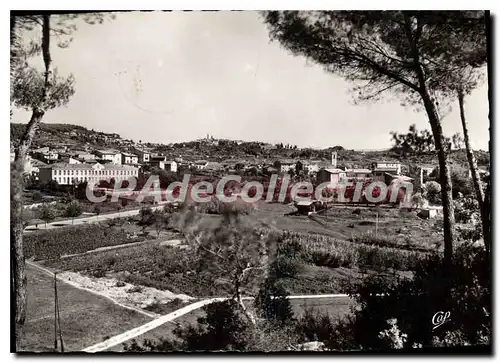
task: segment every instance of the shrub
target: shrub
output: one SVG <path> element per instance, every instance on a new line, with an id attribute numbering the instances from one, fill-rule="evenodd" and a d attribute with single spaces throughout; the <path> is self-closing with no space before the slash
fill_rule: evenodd
<path id="1" fill-rule="evenodd" d="M 479 209 L 478 204 L 476 199 L 468 197 L 470 198 L 465 198 L 458 200 L 454 200 L 454 209 L 456 222 L 461 223 L 472 223 L 475 219 L 479 219 Z"/>
<path id="2" fill-rule="evenodd" d="M 329 341 L 335 330 L 335 326 L 330 316 L 326 314 L 322 314 L 312 308 L 306 308 L 304 314 L 296 321 L 296 329 L 297 333 L 302 340 L 307 342 L 310 341 L 318 341 L 322 342 Z"/>
<path id="3" fill-rule="evenodd" d="M 296 278 L 299 273 L 300 265 L 296 259 L 292 258 L 282 257 L 281 256 L 271 263 L 270 267 L 270 273 L 277 278 L 286 278 L 284 277 L 292 278 Z"/>
<path id="4" fill-rule="evenodd" d="M 106 273 L 104 269 L 98 269 L 96 270 L 92 273 L 93 277 L 98 278 L 102 278 L 106 276 Z"/>
<path id="5" fill-rule="evenodd" d="M 438 183 L 434 181 L 430 181 L 425 183 L 424 188 L 424 198 L 428 200 L 431 203 L 436 204 L 440 204 L 441 202 L 441 185 Z"/>
<path id="6" fill-rule="evenodd" d="M 137 285 L 132 287 L 127 290 L 128 293 L 141 293 L 143 290 L 144 289 L 140 286 Z"/>
<path id="7" fill-rule="evenodd" d="M 364 281 L 350 293 L 356 294 L 361 309 L 356 311 L 352 326 L 354 339 L 357 344 L 366 348 L 378 349 L 391 348 L 391 343 L 386 334 L 379 333 L 394 329 L 393 319 L 397 319 L 396 329 L 407 336 L 404 347 L 412 347 L 416 345 L 430 346 L 448 339 L 447 345 L 479 344 L 490 341 L 491 333 L 491 282 L 490 264 L 483 249 L 473 248 L 467 244 L 456 249 L 451 266 L 446 268 L 441 257 L 436 254 L 418 263 L 414 269 L 414 277 L 410 279 L 387 281 L 389 280 L 375 277 Z M 446 322 L 446 328 L 433 330 L 432 316 L 440 311 L 450 312 L 452 319 Z M 455 336 L 462 337 L 453 342 L 447 332 L 458 332 Z"/>
<path id="8" fill-rule="evenodd" d="M 261 287 L 257 296 L 254 302 L 254 304 L 257 310 L 263 318 L 273 323 L 280 325 L 291 324 L 293 321 L 293 312 L 290 301 L 287 297 L 288 294 L 285 288 L 278 282 L 273 277 L 265 281 Z"/>
<path id="9" fill-rule="evenodd" d="M 43 194 L 39 191 L 34 191 L 32 195 L 32 197 L 33 201 L 38 202 L 42 201 L 43 199 Z"/>
<path id="10" fill-rule="evenodd" d="M 451 171 L 452 193 L 452 197 L 457 199 L 459 193 L 465 196 L 469 196 L 472 194 L 473 190 L 470 180 L 467 176 L 462 173 L 455 171 Z"/>
<path id="11" fill-rule="evenodd" d="M 66 208 L 64 214 L 65 216 L 73 219 L 76 217 L 77 217 L 82 214 L 82 211 L 80 205 L 77 201 L 73 201 L 69 203 L 69 204 Z"/>
<path id="12" fill-rule="evenodd" d="M 149 206 L 145 206 L 140 209 L 139 214 L 140 219 L 139 221 L 139 225 L 144 226 L 148 226 L 153 224 L 154 220 L 154 214 L 152 208 Z"/>

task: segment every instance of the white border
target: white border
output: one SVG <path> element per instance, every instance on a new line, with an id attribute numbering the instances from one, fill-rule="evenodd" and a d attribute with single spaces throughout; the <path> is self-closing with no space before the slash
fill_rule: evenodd
<path id="1" fill-rule="evenodd" d="M 492 9 L 492 14 L 497 14 L 498 2 L 488 1 L 468 1 L 458 0 L 446 2 L 439 2 L 434 0 L 406 1 L 381 1 L 375 2 L 350 0 L 341 4 L 336 2 L 311 0 L 305 1 L 290 0 L 285 2 L 272 0 L 251 0 L 232 2 L 219 0 L 215 1 L 187 0 L 181 1 L 177 0 L 165 2 L 145 0 L 139 1 L 123 0 L 119 2 L 109 2 L 105 3 L 101 0 L 74 1 L 68 2 L 47 0 L 42 2 L 28 1 L 17 1 L 5 6 L 6 2 L 2 2 L 2 8 L 7 7 L 2 13 L 4 29 L 4 35 L 2 39 L 2 47 L 5 51 L 4 56 L 0 58 L 3 70 L 2 75 L 4 79 L 2 91 L 4 95 L 4 108 L 1 113 L 6 119 L 9 109 L 7 88 L 8 78 L 7 74 L 8 64 L 7 50 L 9 41 L 7 29 L 9 22 L 9 7 L 19 10 L 40 9 L 53 9 L 76 10 L 89 9 L 102 10 L 111 9 L 115 10 L 138 9 L 163 9 L 167 8 L 176 10 L 189 9 L 213 9 L 228 10 L 237 9 L 241 10 L 264 9 L 339 9 L 344 8 L 369 10 L 375 7 L 379 9 L 441 9 L 445 8 L 456 9 Z M 2 310 L 5 318 L 1 335 L 3 346 L 4 359 L 12 360 L 16 358 L 11 354 L 5 358 L 5 353 L 10 351 L 10 326 L 7 315 L 10 310 L 10 299 L 2 299 Z M 6 259 L 10 254 L 9 239 L 4 237 L 2 245 L 2 255 L 5 261 L 1 264 L 3 271 L 2 286 L 5 293 L 10 290 L 10 262 Z M 0 220 L 3 236 L 9 236 L 10 201 L 7 200 L 7 190 L 2 194 L 5 201 L 2 205 L 1 216 Z M 1 123 L 6 130 L 0 133 L 0 145 L 5 163 L 3 170 L 8 171 L 7 158 L 10 133 L 6 122 Z M 6 171 L 2 178 L 5 186 L 10 186 L 10 178 Z M 494 41 L 498 41 L 499 24 L 497 20 Z M 499 141 L 500 126 L 496 125 L 495 140 Z M 500 216 L 494 212 L 495 220 L 493 224 L 499 226 Z M 499 162 L 496 154 L 494 169 L 498 171 Z M 168 357 L 169 362 L 180 358 Z M 138 361 L 143 360 L 139 357 L 129 358 Z M 423 357 L 422 359 L 433 360 L 438 358 Z M 166 359 L 155 356 L 147 359 Z M 496 282 L 494 290 L 499 286 L 496 278 Z M 496 92 L 495 103 L 498 99 L 498 92 Z M 66 361 L 71 358 L 57 358 Z M 289 359 L 290 355 L 279 359 Z M 268 360 L 270 358 L 258 357 L 260 359 Z M 44 357 L 45 361 L 53 357 Z M 495 248 L 496 257 L 499 249 Z M 496 185 L 496 181 L 493 190 L 497 190 Z M 201 357 L 193 357 L 189 359 L 203 358 Z M 34 358 L 24 358 L 30 361 Z M 234 355 L 229 359 L 236 359 Z M 347 358 L 352 361 L 354 357 Z M 333 359 L 326 356 L 325 359 Z M 494 334 L 495 338 L 499 334 Z"/>

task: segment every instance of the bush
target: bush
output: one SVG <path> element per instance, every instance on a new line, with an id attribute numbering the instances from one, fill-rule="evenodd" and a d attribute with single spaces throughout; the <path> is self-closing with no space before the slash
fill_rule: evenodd
<path id="1" fill-rule="evenodd" d="M 127 290 L 128 293 L 141 293 L 143 290 L 144 289 L 140 286 L 137 285 L 132 287 Z"/>
<path id="2" fill-rule="evenodd" d="M 271 278 L 266 280 L 261 287 L 257 296 L 254 302 L 256 309 L 263 318 L 274 324 L 285 325 L 293 323 L 293 312 L 291 304 L 287 296 L 288 294 L 285 288 L 273 278 Z"/>
<path id="3" fill-rule="evenodd" d="M 43 199 L 43 194 L 39 191 L 34 191 L 32 195 L 32 197 L 33 201 L 38 202 L 42 201 Z"/>
<path id="4" fill-rule="evenodd" d="M 357 345 L 373 349 L 393 348 L 391 341 L 381 332 L 394 330 L 393 318 L 397 321 L 396 329 L 407 336 L 403 347 L 438 345 L 447 340 L 447 345 L 482 344 L 491 340 L 491 295 L 490 264 L 486 257 L 484 250 L 466 245 L 457 248 L 451 266 L 447 270 L 440 255 L 432 255 L 415 266 L 413 279 L 396 280 L 390 281 L 376 277 L 366 280 L 350 293 L 356 294 L 361 309 L 355 313 L 352 326 L 353 338 Z M 451 318 L 443 329 L 433 329 L 432 318 L 439 311 L 450 312 Z M 447 332 L 456 332 L 453 336 L 461 338 L 453 342 Z"/>
<path id="5" fill-rule="evenodd" d="M 310 308 L 306 308 L 304 314 L 296 321 L 296 331 L 300 338 L 305 342 L 314 341 L 326 342 L 330 340 L 335 330 L 335 325 L 329 315 L 325 314 L 320 314 L 317 310 Z"/>
<path id="6" fill-rule="evenodd" d="M 98 270 L 95 270 L 92 274 L 93 277 L 98 278 L 102 278 L 106 276 L 106 274 L 105 270 L 101 269 L 96 269 Z"/>
<path id="7" fill-rule="evenodd" d="M 423 193 L 424 198 L 428 200 L 430 203 L 435 204 L 441 204 L 441 185 L 438 183 L 434 181 L 430 181 L 425 183 L 424 188 L 424 195 Z"/>
<path id="8" fill-rule="evenodd" d="M 480 218 L 478 202 L 475 198 L 467 197 L 469 198 L 463 198 L 459 200 L 454 200 L 454 209 L 456 222 L 461 223 L 473 223 L 474 219 L 479 220 Z"/>
<path id="9" fill-rule="evenodd" d="M 69 203 L 69 204 L 66 208 L 64 214 L 65 216 L 73 219 L 76 217 L 77 217 L 82 214 L 82 211 L 80 205 L 77 201 L 73 201 Z"/>
<path id="10" fill-rule="evenodd" d="M 473 189 L 469 178 L 465 175 L 456 171 L 451 171 L 452 193 L 452 197 L 457 199 L 459 193 L 465 196 L 469 196 L 473 194 Z"/>
<path id="11" fill-rule="evenodd" d="M 152 208 L 149 206 L 145 206 L 140 209 L 139 214 L 140 219 L 138 224 L 142 226 L 148 226 L 153 224 L 154 220 L 154 214 Z"/>
<path id="12" fill-rule="evenodd" d="M 292 258 L 282 257 L 281 256 L 271 263 L 270 267 L 270 273 L 274 276 L 279 279 L 288 277 L 289 278 L 296 278 L 299 273 L 300 265 L 296 259 Z"/>

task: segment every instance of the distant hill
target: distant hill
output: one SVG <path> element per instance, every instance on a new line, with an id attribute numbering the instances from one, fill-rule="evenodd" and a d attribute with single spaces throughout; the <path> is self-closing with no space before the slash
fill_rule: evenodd
<path id="1" fill-rule="evenodd" d="M 90 130 L 82 126 L 69 124 L 53 124 L 41 123 L 35 135 L 33 143 L 33 148 L 46 146 L 69 145 L 88 145 L 92 147 L 106 147 L 119 146 L 126 142 L 134 143 L 131 140 L 125 140 L 121 139 L 120 135 L 115 133 L 106 133 L 98 131 Z M 11 123 L 11 144 L 16 145 L 20 139 L 26 128 L 26 124 L 15 123 Z"/>
<path id="2" fill-rule="evenodd" d="M 393 162 L 398 161 L 404 164 L 432 164 L 437 165 L 437 156 L 435 152 L 404 157 L 392 150 L 348 150 L 338 145 L 323 149 L 301 148 L 291 145 L 271 145 L 267 143 L 254 141 L 249 142 L 210 138 L 193 141 L 165 145 L 165 144 L 142 143 L 154 152 L 162 153 L 172 159 L 179 158 L 192 161 L 202 159 L 221 162 L 229 160 L 234 162 L 267 163 L 272 163 L 277 160 L 289 159 L 298 160 L 315 160 L 330 163 L 332 151 L 338 152 L 338 166 L 355 167 L 369 167 L 373 162 L 382 161 Z M 76 149 L 113 148 L 123 151 L 128 151 L 136 144 L 131 140 L 121 138 L 119 134 L 90 130 L 82 126 L 69 124 L 52 124 L 42 123 L 37 131 L 33 144 L 33 148 L 46 146 L 55 147 L 67 145 Z M 450 152 L 449 158 L 452 164 L 463 167 L 468 168 L 465 150 L 454 150 Z M 11 123 L 11 143 L 16 145 L 25 129 L 26 124 Z M 489 153 L 484 151 L 476 151 L 476 157 L 480 166 L 487 165 L 489 161 Z"/>

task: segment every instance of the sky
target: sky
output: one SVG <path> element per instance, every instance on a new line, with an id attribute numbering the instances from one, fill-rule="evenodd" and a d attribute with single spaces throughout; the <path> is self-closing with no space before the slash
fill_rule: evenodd
<path id="1" fill-rule="evenodd" d="M 64 49 L 51 44 L 53 63 L 61 75 L 73 74 L 76 80 L 76 91 L 67 106 L 46 112 L 43 122 L 76 124 L 106 132 L 111 132 L 136 141 L 165 143 L 195 140 L 210 134 L 217 138 L 290 144 L 305 147 L 323 148 L 338 145 L 351 149 L 382 149 L 391 147 L 389 131 L 406 132 L 412 123 L 419 129 L 430 128 L 425 113 L 401 106 L 399 102 L 386 100 L 368 104 L 354 105 L 349 84 L 337 76 L 327 73 L 319 66 L 306 62 L 305 58 L 292 56 L 276 42 L 270 42 L 266 26 L 257 12 L 179 12 L 117 13 L 116 18 L 99 25 L 90 25 L 80 22 L 69 47 Z M 466 98 L 466 109 L 473 149 L 487 150 L 489 133 L 487 86 L 483 85 Z M 457 105 L 442 121 L 445 134 L 449 136 L 462 130 Z M 12 121 L 26 123 L 30 116 L 29 112 L 17 110 Z"/>

